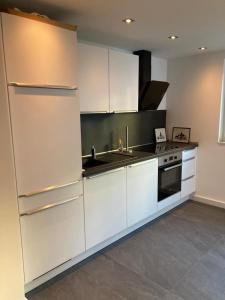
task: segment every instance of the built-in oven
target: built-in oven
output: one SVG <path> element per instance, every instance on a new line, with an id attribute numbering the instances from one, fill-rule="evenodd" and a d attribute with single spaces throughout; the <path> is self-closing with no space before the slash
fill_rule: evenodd
<path id="1" fill-rule="evenodd" d="M 158 201 L 161 201 L 181 191 L 181 187 L 182 165 L 182 152 L 177 152 L 172 154 L 171 154 L 160 157 L 159 158 L 158 182 Z"/>

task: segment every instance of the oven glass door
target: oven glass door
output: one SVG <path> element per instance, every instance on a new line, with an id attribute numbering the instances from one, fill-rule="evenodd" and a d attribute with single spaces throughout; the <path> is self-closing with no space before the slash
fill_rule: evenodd
<path id="1" fill-rule="evenodd" d="M 177 193 L 177 192 L 181 191 L 181 181 L 182 165 L 182 161 L 179 161 L 174 164 L 169 165 L 165 166 L 159 168 L 158 179 L 158 201 L 161 201 L 170 196 Z"/>

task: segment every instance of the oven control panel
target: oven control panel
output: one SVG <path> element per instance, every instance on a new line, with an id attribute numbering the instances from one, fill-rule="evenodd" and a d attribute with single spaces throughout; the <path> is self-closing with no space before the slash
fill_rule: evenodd
<path id="1" fill-rule="evenodd" d="M 159 167 L 172 163 L 182 160 L 182 153 L 181 151 L 179 152 L 174 153 L 159 157 Z"/>

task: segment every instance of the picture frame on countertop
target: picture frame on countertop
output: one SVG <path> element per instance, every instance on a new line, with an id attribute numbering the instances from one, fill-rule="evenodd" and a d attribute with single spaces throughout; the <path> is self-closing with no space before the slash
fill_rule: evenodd
<path id="1" fill-rule="evenodd" d="M 165 128 L 155 128 L 155 133 L 156 143 L 160 143 L 165 142 L 167 141 L 166 132 Z"/>
<path id="2" fill-rule="evenodd" d="M 172 136 L 172 141 L 175 142 L 185 143 L 189 143 L 190 141 L 191 128 L 181 127 L 173 127 Z"/>

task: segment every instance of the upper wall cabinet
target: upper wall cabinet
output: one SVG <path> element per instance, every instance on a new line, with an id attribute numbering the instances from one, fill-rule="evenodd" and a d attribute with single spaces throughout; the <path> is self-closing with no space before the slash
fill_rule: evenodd
<path id="1" fill-rule="evenodd" d="M 138 85 L 139 61 L 138 56 L 127 53 L 109 49 L 109 71 L 110 93 L 110 112 L 117 112 L 138 111 Z"/>
<path id="2" fill-rule="evenodd" d="M 78 45 L 78 60 L 79 76 L 78 80 L 79 84 L 80 100 L 80 108 L 81 112 L 85 113 L 102 112 L 109 112 L 109 93 L 108 70 L 108 49 L 106 48 L 80 43 Z"/>
<path id="3" fill-rule="evenodd" d="M 116 50 L 112 50 L 107 48 L 80 43 L 79 42 L 78 47 L 79 77 L 80 103 L 81 113 L 92 113 L 123 112 L 138 111 L 138 65 L 139 63 L 138 56 Z"/>
<path id="4" fill-rule="evenodd" d="M 77 84 L 76 72 L 77 68 L 76 63 L 76 32 L 71 30 L 27 18 L 5 13 L 2 13 L 3 35 L 5 51 L 6 66 L 8 83 L 16 83 L 35 86 L 65 86 L 69 88 L 74 88 Z"/>

